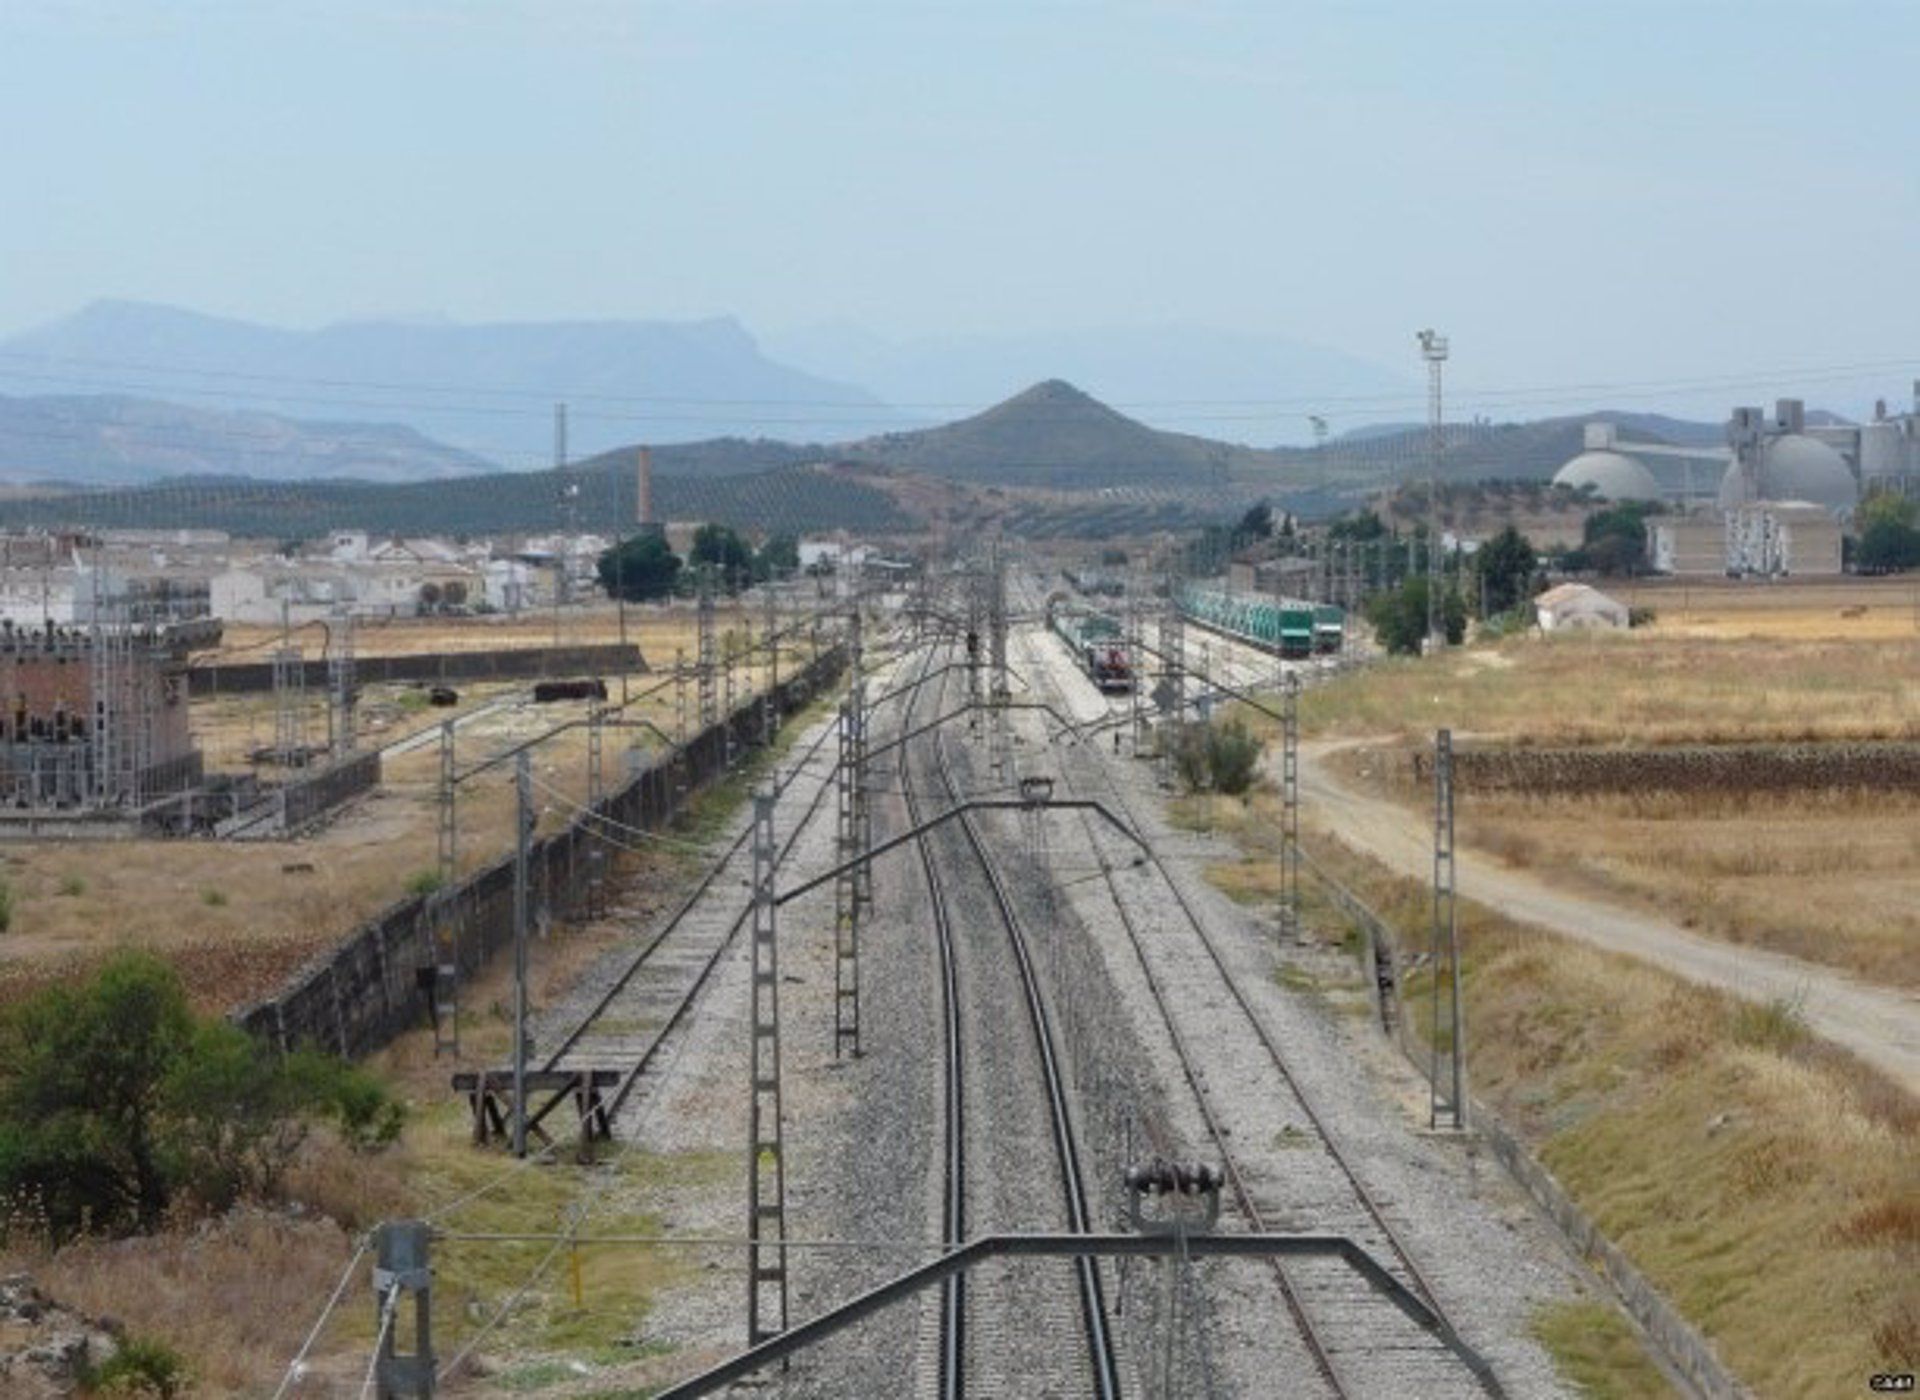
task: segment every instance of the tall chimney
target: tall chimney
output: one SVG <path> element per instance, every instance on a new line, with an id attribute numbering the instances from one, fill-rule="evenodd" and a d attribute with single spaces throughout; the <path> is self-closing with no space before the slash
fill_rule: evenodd
<path id="1" fill-rule="evenodd" d="M 649 446 L 640 446 L 637 455 L 637 522 L 644 532 L 655 524 L 653 503 L 651 455 Z"/>

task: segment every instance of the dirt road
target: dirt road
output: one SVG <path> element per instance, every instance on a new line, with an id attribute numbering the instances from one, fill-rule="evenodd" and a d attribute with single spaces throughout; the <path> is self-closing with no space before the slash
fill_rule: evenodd
<path id="1" fill-rule="evenodd" d="M 1864 983 L 1843 973 L 1769 951 L 1706 938 L 1669 921 L 1554 888 L 1538 878 L 1463 848 L 1457 854 L 1457 885 L 1462 896 L 1493 907 L 1509 917 L 1611 951 L 1635 957 L 1688 980 L 1750 1000 L 1798 999 L 1810 1030 L 1879 1069 L 1920 1097 L 1920 997 Z M 1339 745 L 1308 744 L 1301 747 L 1300 779 L 1302 807 L 1323 817 L 1351 845 L 1407 877 L 1428 881 L 1432 872 L 1432 834 L 1427 817 L 1348 787 L 1322 760 Z"/>

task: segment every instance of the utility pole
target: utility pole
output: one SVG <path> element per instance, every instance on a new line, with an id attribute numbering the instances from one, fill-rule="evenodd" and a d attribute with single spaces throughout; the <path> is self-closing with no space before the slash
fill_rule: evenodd
<path id="1" fill-rule="evenodd" d="M 353 614 L 349 610 L 342 613 L 333 632 L 328 660 L 330 691 L 331 750 L 334 760 L 343 759 L 352 751 L 355 741 L 356 686 L 354 672 L 354 631 Z"/>
<path id="2" fill-rule="evenodd" d="M 1282 850 L 1281 854 L 1282 930 L 1289 938 L 1298 939 L 1301 932 L 1299 819 L 1298 704 L 1300 684 L 1297 672 L 1288 672 L 1283 680 L 1282 733 Z"/>
<path id="3" fill-rule="evenodd" d="M 570 548 L 576 520 L 577 484 L 567 480 L 567 405 L 563 402 L 554 406 L 554 468 L 560 508 L 560 548 L 556 551 L 554 586 L 554 625 L 553 644 L 557 649 L 562 643 L 562 605 L 570 599 Z"/>
<path id="4" fill-rule="evenodd" d="M 459 1055 L 458 985 L 459 981 L 459 933 L 454 898 L 457 879 L 457 787 L 454 722 L 449 718 L 440 725 L 437 840 L 438 902 L 435 916 L 440 923 L 435 942 L 433 1002 L 436 1057 L 444 1051 Z"/>
<path id="5" fill-rule="evenodd" d="M 837 775 L 839 860 L 845 868 L 835 881 L 836 938 L 835 951 L 835 1058 L 845 1054 L 860 1056 L 859 949 L 863 906 L 871 901 L 870 885 L 859 877 L 870 874 L 870 864 L 861 860 L 870 843 L 865 786 L 865 708 L 860 614 L 856 607 L 851 618 L 849 684 L 841 714 L 840 761 Z"/>
<path id="6" fill-rule="evenodd" d="M 778 855 L 774 827 L 775 790 L 769 785 L 754 794 L 749 1155 L 748 1168 L 748 1342 L 751 1347 L 787 1329 L 787 1256 L 784 1211 L 784 1173 L 778 1001 L 779 979 L 774 881 Z"/>
<path id="7" fill-rule="evenodd" d="M 1428 480 L 1428 542 L 1427 546 L 1428 604 L 1428 642 L 1430 651 L 1437 651 L 1445 642 L 1440 628 L 1439 568 L 1440 528 L 1438 501 L 1439 464 L 1444 448 L 1442 389 L 1442 370 L 1449 353 L 1449 338 L 1428 328 L 1419 332 L 1417 338 L 1428 369 L 1428 427 L 1427 458 Z"/>
<path id="8" fill-rule="evenodd" d="M 378 1397 L 432 1397 L 435 1391 L 436 1364 L 431 1335 L 432 1273 L 430 1258 L 431 1228 L 424 1220 L 384 1222 L 375 1231 L 375 1262 L 376 1346 L 372 1380 Z M 396 1336 L 403 1301 L 410 1296 L 414 1304 L 413 1351 L 401 1353 Z"/>
<path id="9" fill-rule="evenodd" d="M 1467 1126 L 1464 1009 L 1462 1002 L 1455 888 L 1453 755 L 1450 729 L 1439 729 L 1436 734 L 1434 755 L 1435 815 L 1433 906 L 1430 964 L 1432 987 L 1430 1128 L 1445 1126 L 1463 1130 Z"/>
<path id="10" fill-rule="evenodd" d="M 512 1066 L 514 1113 L 512 1127 L 512 1150 L 515 1157 L 525 1158 L 527 1129 L 526 1082 L 528 1051 L 528 964 L 530 872 L 530 841 L 535 818 L 531 801 L 530 762 L 525 749 L 516 757 L 516 840 L 514 870 L 514 985 Z"/>
<path id="11" fill-rule="evenodd" d="M 1162 772 L 1162 783 L 1170 788 L 1173 784 L 1173 753 L 1183 719 L 1186 682 L 1184 655 L 1184 625 L 1178 573 L 1170 569 L 1166 580 L 1167 598 L 1160 620 L 1160 648 L 1164 670 L 1161 697 L 1162 731 L 1156 746 Z"/>
<path id="12" fill-rule="evenodd" d="M 711 728 L 718 720 L 718 705 L 716 692 L 715 619 L 714 581 L 711 564 L 700 567 L 697 583 L 697 613 L 698 718 L 702 732 Z"/>

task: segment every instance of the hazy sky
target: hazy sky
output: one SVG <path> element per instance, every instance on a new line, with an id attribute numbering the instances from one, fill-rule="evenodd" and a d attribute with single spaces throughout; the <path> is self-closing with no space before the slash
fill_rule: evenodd
<path id="1" fill-rule="evenodd" d="M 55 316 L 97 296 L 131 296 L 286 324 L 437 311 L 461 320 L 736 315 L 760 330 L 848 319 L 890 336 L 1171 322 L 1286 334 L 1413 370 L 1412 330 L 1433 323 L 1453 334 L 1457 382 L 1486 389 L 1690 378 L 1872 364 L 1897 393 L 1920 363 L 1920 3 L 1643 3 L 1164 4 L 1031 3 L 638 3 L 586 0 L 0 0 L 0 332 Z"/>

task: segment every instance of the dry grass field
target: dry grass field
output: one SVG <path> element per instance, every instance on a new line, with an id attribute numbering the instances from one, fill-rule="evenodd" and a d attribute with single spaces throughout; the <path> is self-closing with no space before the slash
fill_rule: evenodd
<path id="1" fill-rule="evenodd" d="M 1653 635 L 1725 640 L 1746 638 L 1803 641 L 1829 640 L 1903 642 L 1920 648 L 1920 583 L 1905 577 L 1798 579 L 1763 584 L 1750 581 L 1653 579 L 1606 585 L 1605 591 L 1634 607 L 1654 610 Z"/>
<path id="2" fill-rule="evenodd" d="M 1647 793 L 1567 798 L 1464 794 L 1459 802 L 1462 841 L 1518 867 L 1549 872 L 1614 901 L 1649 909 L 1695 930 L 1850 970 L 1878 983 L 1920 989 L 1920 795 L 1811 793 L 1782 798 Z"/>
<path id="3" fill-rule="evenodd" d="M 1537 745 L 1920 739 L 1920 636 L 1904 642 L 1857 639 L 1706 638 L 1669 634 L 1657 627 L 1643 631 L 1519 637 L 1461 649 L 1433 659 L 1385 659 L 1302 694 L 1302 733 L 1314 736 L 1430 738 L 1435 728 Z"/>
<path id="4" fill-rule="evenodd" d="M 1920 640 L 1909 611 L 1913 585 L 1894 579 L 1763 584 L 1644 584 L 1621 593 L 1659 613 L 1654 626 L 1625 633 L 1515 637 L 1425 660 L 1390 660 L 1357 670 L 1302 696 L 1303 732 L 1428 746 L 1441 725 L 1476 740 L 1543 746 L 1920 739 Z M 1905 794 L 1813 792 L 1783 797 L 1658 792 L 1603 796 L 1529 796 L 1460 792 L 1456 803 L 1462 842 L 1571 888 L 1660 913 L 1703 933 L 1769 948 L 1901 986 L 1920 987 L 1920 807 Z M 1385 781 L 1401 768 L 1348 753 L 1332 760 L 1349 782 L 1423 810 L 1430 794 Z"/>
<path id="5" fill-rule="evenodd" d="M 226 1009 L 264 996 L 308 958 L 432 876 L 437 862 L 437 744 L 384 762 L 380 788 L 349 803 L 308 836 L 288 841 L 21 842 L 0 848 L 0 875 L 11 898 L 10 918 L 0 938 L 0 1004 L 53 979 L 77 974 L 115 948 L 156 948 L 177 963 L 206 1009 Z M 462 686 L 460 707 L 451 711 L 427 708 L 423 690 L 400 685 L 367 686 L 360 709 L 362 742 L 384 746 L 519 691 L 513 684 Z M 212 771 L 245 771 L 248 753 L 274 741 L 273 697 L 264 695 L 195 701 L 191 722 Z M 515 800 L 511 764 L 504 763 L 460 786 L 457 841 L 462 872 L 481 867 L 509 849 Z M 463 770 L 587 713 L 582 703 L 518 704 L 480 717 L 457 730 L 456 758 Z M 587 740 L 582 725 L 538 745 L 533 762 L 543 832 L 564 824 L 587 793 Z M 633 609 L 628 634 L 668 672 L 675 647 L 694 648 L 690 614 Z M 628 677 L 629 717 L 650 721 L 669 734 L 676 732 L 675 690 L 660 677 Z M 607 729 L 602 772 L 609 788 L 620 780 L 629 746 L 650 752 L 660 741 L 647 729 Z M 316 742 L 326 735 L 322 697 L 310 693 L 306 733 Z M 764 682 L 764 668 L 736 667 L 737 698 L 744 699 Z M 451 645 L 439 623 L 411 635 L 422 651 Z M 747 635 L 736 623 L 724 640 L 741 649 Z M 697 694 L 688 685 L 689 724 L 697 724 Z M 377 651 L 370 631 L 359 638 L 362 655 Z M 616 703 L 622 690 L 617 677 L 608 686 Z M 789 652 L 782 671 L 805 658 Z"/>
<path id="6" fill-rule="evenodd" d="M 1888 1083 L 1809 1038 L 1790 1006 L 1754 1007 L 1687 985 L 1633 962 L 1519 926 L 1469 901 L 1461 908 L 1472 1085 L 1528 1142 L 1583 1208 L 1683 1313 L 1714 1340 L 1725 1360 L 1760 1395 L 1843 1394 L 1875 1371 L 1913 1369 L 1920 1357 L 1920 1109 Z M 1340 847 L 1336 834 L 1309 831 L 1309 847 L 1417 948 L 1429 917 L 1429 893 Z"/>

